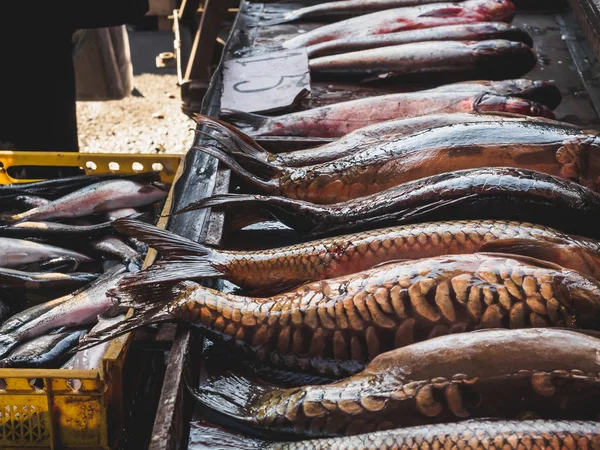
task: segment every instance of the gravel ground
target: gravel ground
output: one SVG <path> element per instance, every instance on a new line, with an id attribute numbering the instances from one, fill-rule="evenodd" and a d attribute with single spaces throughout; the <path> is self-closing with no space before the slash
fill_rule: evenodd
<path id="1" fill-rule="evenodd" d="M 191 146 L 194 122 L 181 112 L 180 90 L 177 84 L 177 78 L 173 69 L 156 69 L 155 64 L 155 57 L 159 52 L 172 50 L 173 34 L 168 32 L 138 32 L 129 34 L 132 59 L 134 70 L 134 95 L 121 100 L 96 102 L 77 102 L 79 143 L 81 152 L 150 153 L 184 153 Z"/>

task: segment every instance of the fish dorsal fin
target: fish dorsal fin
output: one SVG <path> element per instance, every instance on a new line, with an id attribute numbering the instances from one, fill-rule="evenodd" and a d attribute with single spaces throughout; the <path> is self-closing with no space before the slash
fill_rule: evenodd
<path id="1" fill-rule="evenodd" d="M 496 241 L 488 242 L 482 245 L 479 250 L 480 253 L 507 253 L 529 257 L 544 261 L 554 261 L 558 245 L 538 240 L 523 238 L 512 238 L 510 239 L 501 239 Z"/>
<path id="2" fill-rule="evenodd" d="M 517 254 L 495 252 L 479 252 L 480 255 L 485 255 L 493 257 L 497 257 L 508 258 L 516 260 L 523 263 L 543 268 L 551 269 L 559 271 L 565 270 L 566 269 L 558 264 L 528 256 L 519 255 Z"/>

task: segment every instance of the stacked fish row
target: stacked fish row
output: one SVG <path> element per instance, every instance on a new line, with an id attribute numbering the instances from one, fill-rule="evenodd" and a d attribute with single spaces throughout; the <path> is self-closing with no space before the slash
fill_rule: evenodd
<path id="1" fill-rule="evenodd" d="M 154 174 L 144 174 L 129 178 L 110 176 L 83 176 L 45 181 L 36 183 L 0 186 L 0 196 L 3 204 L 0 229 L 0 286 L 2 290 L 0 301 L 0 367 L 29 368 L 57 368 L 64 364 L 77 369 L 95 369 L 104 354 L 103 347 L 79 353 L 72 358 L 71 352 L 90 329 L 98 330 L 123 320 L 123 315 L 114 310 L 116 317 L 101 317 L 112 304 L 106 293 L 118 283 L 127 273 L 139 270 L 146 250 L 145 245 L 118 235 L 112 226 L 112 221 L 124 217 L 155 217 L 155 204 L 166 197 L 168 186 L 153 181 Z"/>
<path id="2" fill-rule="evenodd" d="M 225 110 L 222 118 L 246 127 L 247 134 L 218 119 L 198 115 L 197 121 L 211 132 L 212 142 L 195 148 L 216 157 L 237 174 L 247 191 L 200 199 L 175 214 L 206 208 L 226 212 L 242 225 L 273 217 L 298 232 L 303 241 L 292 246 L 252 251 L 216 250 L 129 218 L 115 220 L 114 228 L 157 249 L 161 256 L 153 266 L 125 277 L 111 295 L 136 311 L 131 318 L 87 336 L 80 347 L 87 348 L 150 323 L 181 320 L 198 326 L 214 341 L 285 373 L 313 374 L 312 384 L 255 379 L 241 369 L 201 388 L 190 387 L 200 402 L 258 436 L 251 439 L 198 423 L 193 426 L 191 444 L 245 449 L 514 448 L 598 448 L 600 440 L 596 403 L 600 398 L 600 233 L 596 225 L 600 216 L 599 174 L 600 142 L 598 133 L 552 119 L 561 94 L 551 82 L 501 79 L 526 73 L 535 61 L 527 34 L 502 23 L 511 21 L 515 6 L 508 0 L 468 0 L 450 4 L 433 0 L 346 0 L 303 8 L 271 23 L 335 14 L 358 16 L 317 28 L 286 41 L 284 47 L 308 46 L 312 72 L 330 77 L 363 76 L 410 77 L 416 74 L 463 81 L 426 90 L 367 98 L 271 117 Z M 340 138 L 321 147 L 271 154 L 249 135 L 283 135 Z M 237 295 L 210 289 L 194 282 L 209 278 L 227 279 L 242 289 Z M 502 80 L 465 81 L 492 75 Z"/>

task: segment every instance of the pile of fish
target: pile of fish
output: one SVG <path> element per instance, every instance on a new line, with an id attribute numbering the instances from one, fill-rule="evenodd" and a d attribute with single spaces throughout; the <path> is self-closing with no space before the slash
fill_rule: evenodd
<path id="1" fill-rule="evenodd" d="M 95 369 L 99 364 L 104 352 L 98 349 L 72 354 L 80 339 L 91 329 L 97 330 L 122 320 L 119 309 L 114 307 L 110 318 L 101 315 L 114 304 L 106 294 L 128 273 L 139 270 L 147 247 L 140 242 L 118 235 L 111 223 L 118 218 L 129 217 L 153 219 L 159 202 L 167 196 L 168 186 L 154 180 L 154 174 L 143 174 L 128 178 L 121 176 L 82 176 L 31 183 L 0 186 L 1 209 L 0 214 L 0 286 L 2 290 L 0 298 L 0 368 L 58 368 L 62 366 L 83 369 Z"/>
<path id="2" fill-rule="evenodd" d="M 132 316 L 86 334 L 78 348 L 85 350 L 148 324 L 173 321 L 192 323 L 228 354 L 237 355 L 237 368 L 215 375 L 200 386 L 189 380 L 190 391 L 220 421 L 254 436 L 250 438 L 200 422 L 192 424 L 190 447 L 255 449 L 496 448 L 598 448 L 600 429 L 595 401 L 600 400 L 600 139 L 598 132 L 555 120 L 552 112 L 561 102 L 560 91 L 552 82 L 518 79 L 536 64 L 530 35 L 509 25 L 516 11 L 511 0 L 467 0 L 451 3 L 435 0 L 344 0 L 315 4 L 263 22 L 262 27 L 308 18 L 344 18 L 295 36 L 281 44 L 287 48 L 307 47 L 312 74 L 333 78 L 398 77 L 405 83 L 416 75 L 438 83 L 429 89 L 364 98 L 270 117 L 236 111 L 222 111 L 220 119 L 199 115 L 195 117 L 205 138 L 194 149 L 216 157 L 236 175 L 236 191 L 197 200 L 172 214 L 208 208 L 226 212 L 232 234 L 251 224 L 275 220 L 294 230 L 300 241 L 290 246 L 245 250 L 219 249 L 194 242 L 129 216 L 113 222 L 115 231 L 155 248 L 161 257 L 149 267 L 122 277 L 108 295 L 121 307 L 135 310 Z M 285 138 L 271 140 L 270 152 L 253 139 L 264 135 L 330 138 L 326 145 L 288 152 Z M 237 288 L 226 292 L 203 286 L 205 279 L 225 279 Z"/>

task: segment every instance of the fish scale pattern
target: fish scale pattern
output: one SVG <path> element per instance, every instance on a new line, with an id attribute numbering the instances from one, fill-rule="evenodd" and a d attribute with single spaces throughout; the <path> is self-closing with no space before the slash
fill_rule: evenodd
<path id="1" fill-rule="evenodd" d="M 307 284 L 291 291 L 268 298 L 253 298 L 230 295 L 200 287 L 190 282 L 172 304 L 170 315 L 194 323 L 276 365 L 339 376 L 356 373 L 379 354 L 433 337 L 482 328 L 581 327 L 589 320 L 596 320 L 577 311 L 577 305 L 591 305 L 599 292 L 595 284 L 576 272 L 527 264 L 507 257 L 486 257 L 478 255 L 456 255 L 387 265 L 357 274 Z M 563 283 L 578 286 L 578 290 L 565 291 L 559 287 Z"/>
<path id="2" fill-rule="evenodd" d="M 298 284 L 304 281 L 325 279 L 358 272 L 386 262 L 402 259 L 436 256 L 440 254 L 457 254 L 478 252 L 486 243 L 514 239 L 520 239 L 557 245 L 592 253 L 598 251 L 598 244 L 589 240 L 575 240 L 569 236 L 543 226 L 513 221 L 487 221 L 483 220 L 426 223 L 387 228 L 323 239 L 271 250 L 237 252 L 233 251 L 220 251 L 227 263 L 219 267 L 231 281 L 246 288 L 263 288 L 277 280 L 282 283 Z M 596 265 L 590 264 L 571 268 L 587 273 Z M 564 261 L 554 261 L 568 266 Z"/>
<path id="3" fill-rule="evenodd" d="M 264 448 L 271 450 L 421 450 L 444 449 L 449 450 L 465 449 L 480 450 L 571 450 L 579 449 L 594 450 L 600 449 L 600 428 L 598 423 L 578 421 L 558 421 L 550 422 L 535 420 L 531 421 L 469 421 L 458 423 L 431 425 L 376 433 L 341 439 L 337 438 L 295 442 L 271 444 Z"/>

